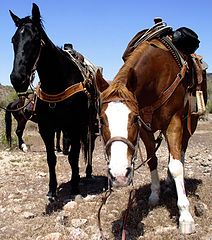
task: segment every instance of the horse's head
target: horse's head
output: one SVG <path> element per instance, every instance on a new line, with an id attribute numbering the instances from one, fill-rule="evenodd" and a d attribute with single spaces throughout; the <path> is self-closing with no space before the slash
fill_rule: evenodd
<path id="1" fill-rule="evenodd" d="M 14 14 L 10 10 L 10 14 L 17 28 L 16 32 L 12 38 L 12 40 L 14 51 L 14 59 L 13 68 L 10 76 L 12 85 L 17 92 L 25 92 L 28 88 L 30 84 L 32 74 L 35 70 L 36 64 L 39 58 L 40 53 L 42 44 L 41 35 L 39 30 L 41 25 L 40 12 L 38 6 L 35 4 L 33 4 L 32 13 L 32 17 L 26 17 L 21 19 Z"/>
<path id="2" fill-rule="evenodd" d="M 99 72 L 97 72 L 97 86 L 101 94 L 101 113 L 100 117 L 101 119 L 102 135 L 104 140 L 106 153 L 108 162 L 108 175 L 111 185 L 115 187 L 127 186 L 132 182 L 133 172 L 133 163 L 136 156 L 137 150 L 139 127 L 138 121 L 139 119 L 138 114 L 137 103 L 132 93 L 129 89 L 128 86 L 120 82 L 114 82 L 110 85 L 104 80 Z"/>

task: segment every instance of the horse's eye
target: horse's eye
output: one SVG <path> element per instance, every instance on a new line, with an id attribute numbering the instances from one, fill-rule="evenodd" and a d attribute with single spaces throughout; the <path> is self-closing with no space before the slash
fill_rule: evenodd
<path id="1" fill-rule="evenodd" d="M 133 124 L 137 124 L 138 122 L 138 116 L 134 116 L 133 119 Z"/>

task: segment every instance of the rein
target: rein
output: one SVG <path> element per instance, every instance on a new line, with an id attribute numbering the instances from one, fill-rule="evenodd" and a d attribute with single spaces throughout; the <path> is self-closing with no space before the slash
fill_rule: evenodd
<path id="1" fill-rule="evenodd" d="M 4 111 L 13 112 L 17 112 L 24 109 L 25 108 L 34 100 L 29 100 L 29 102 L 28 102 L 24 105 L 23 106 L 16 109 L 8 109 L 4 107 L 0 107 L 0 109 L 3 109 Z"/>
<path id="2" fill-rule="evenodd" d="M 135 190 L 134 188 L 131 190 L 130 191 L 127 206 L 127 208 L 123 217 L 122 222 L 122 236 L 121 240 L 126 240 L 126 227 L 127 221 L 129 214 L 131 208 L 134 202 L 135 196 Z M 110 187 L 105 193 L 101 200 L 102 200 L 99 208 L 97 216 L 98 218 L 98 225 L 101 237 L 100 239 L 103 240 L 107 240 L 103 233 L 103 230 L 101 222 L 101 212 L 102 208 L 106 203 L 111 194 L 112 194 L 113 191 Z"/>

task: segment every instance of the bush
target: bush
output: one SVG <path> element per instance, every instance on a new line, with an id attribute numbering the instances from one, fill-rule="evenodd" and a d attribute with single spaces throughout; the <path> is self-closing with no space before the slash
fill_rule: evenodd
<path id="1" fill-rule="evenodd" d="M 208 113 L 212 113 L 212 100 L 208 100 L 206 107 Z"/>

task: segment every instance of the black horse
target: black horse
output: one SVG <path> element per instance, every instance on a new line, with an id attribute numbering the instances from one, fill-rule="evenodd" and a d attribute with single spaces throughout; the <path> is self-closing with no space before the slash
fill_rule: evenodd
<path id="1" fill-rule="evenodd" d="M 55 169 L 56 163 L 56 156 L 54 150 L 54 135 L 57 128 L 61 129 L 67 136 L 70 141 L 71 147 L 69 152 L 68 159 L 72 169 L 71 182 L 71 192 L 74 196 L 79 193 L 79 183 L 80 179 L 79 170 L 79 155 L 82 143 L 83 145 L 84 155 L 88 162 L 86 169 L 86 176 L 91 178 L 92 170 L 92 154 L 95 142 L 97 125 L 97 94 L 95 82 L 95 71 L 93 75 L 91 71 L 86 73 L 79 66 L 80 64 L 73 59 L 66 51 L 54 45 L 45 32 L 41 20 L 40 11 L 37 5 L 33 4 L 31 17 L 19 18 L 10 11 L 11 16 L 16 25 L 17 29 L 12 39 L 14 50 L 14 62 L 12 71 L 10 76 L 12 85 L 18 94 L 27 91 L 32 79 L 35 70 L 37 70 L 40 81 L 40 85 L 37 89 L 37 97 L 35 110 L 36 112 L 40 135 L 45 143 L 49 170 L 49 190 L 47 195 L 51 201 L 56 197 L 57 181 Z"/>
<path id="2" fill-rule="evenodd" d="M 36 115 L 33 110 L 34 105 L 32 101 L 28 101 L 25 105 L 23 105 L 25 101 L 22 97 L 22 99 L 17 99 L 7 105 L 5 113 L 5 127 L 6 137 L 7 141 L 11 148 L 12 142 L 11 132 L 12 128 L 12 114 L 16 121 L 17 121 L 16 134 L 18 138 L 18 148 L 24 152 L 28 152 L 28 148 L 23 139 L 23 133 L 25 129 L 27 122 L 30 120 L 35 123 L 37 123 L 37 119 Z M 55 147 L 57 152 L 61 152 L 62 151 L 60 145 L 61 134 L 61 130 L 57 130 L 56 133 L 56 145 Z M 66 140 L 63 140 L 63 152 L 66 153 L 68 149 L 68 146 L 66 146 Z"/>

